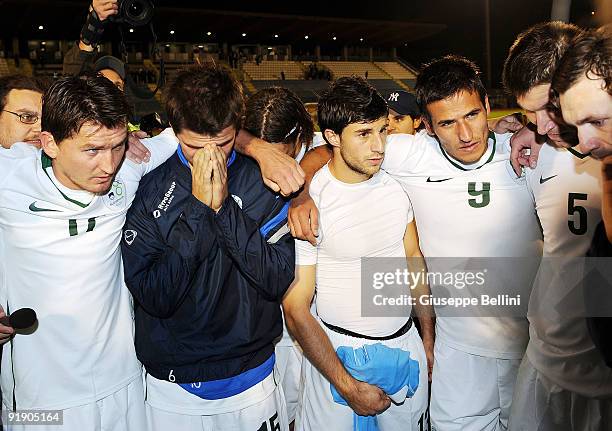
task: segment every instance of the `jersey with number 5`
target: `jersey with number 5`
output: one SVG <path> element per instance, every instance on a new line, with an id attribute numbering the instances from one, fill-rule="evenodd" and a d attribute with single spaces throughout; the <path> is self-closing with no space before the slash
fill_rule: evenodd
<path id="1" fill-rule="evenodd" d="M 17 143 L 8 150 L 0 150 L 0 302 L 7 313 L 26 306 L 34 309 L 38 317 L 38 328 L 30 335 L 18 335 L 3 350 L 1 376 L 3 396 L 9 406 L 18 409 L 63 409 L 92 402 L 118 390 L 140 375 L 140 365 L 136 358 L 133 342 L 133 314 L 130 294 L 124 283 L 120 247 L 123 223 L 142 176 L 160 164 L 176 150 L 176 142 L 166 145 L 164 140 L 153 138 L 151 144 L 145 143 L 151 150 L 151 162 L 139 165 L 125 160 L 109 191 L 100 196 L 66 189 L 54 177 L 50 159 L 42 152 L 27 144 Z"/>
<path id="2" fill-rule="evenodd" d="M 565 256 L 581 257 L 585 255 L 591 243 L 595 229 L 601 219 L 601 162 L 571 149 L 559 148 L 544 144 L 541 148 L 537 168 L 525 170 L 528 186 L 535 200 L 536 210 L 542 226 L 544 238 L 544 257 Z"/>
<path id="3" fill-rule="evenodd" d="M 601 162 L 571 149 L 559 148 L 546 144 L 541 149 L 536 169 L 526 169 L 526 175 L 529 187 L 533 195 L 544 236 L 544 258 L 529 303 L 530 339 L 526 354 L 535 368 L 561 387 L 588 397 L 612 396 L 612 370 L 606 366 L 588 333 L 583 305 L 584 300 L 581 281 L 583 277 L 583 259 L 591 243 L 594 232 L 601 219 Z"/>

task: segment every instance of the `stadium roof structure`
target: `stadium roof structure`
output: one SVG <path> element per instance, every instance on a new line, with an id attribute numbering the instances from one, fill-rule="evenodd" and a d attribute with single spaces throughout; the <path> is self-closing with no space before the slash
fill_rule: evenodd
<path id="1" fill-rule="evenodd" d="M 234 11 L 229 11 L 194 7 L 192 2 L 156 1 L 154 23 L 159 40 L 242 43 L 283 44 L 305 43 L 305 35 L 309 44 L 322 44 L 357 45 L 387 47 L 400 46 L 438 33 L 447 28 L 445 24 L 388 20 L 379 20 Z M 78 35 L 85 16 L 88 1 L 66 0 L 0 0 L 0 33 L 4 38 L 15 37 L 34 39 L 75 39 Z M 170 30 L 176 31 L 169 37 Z M 137 38 L 136 33 L 129 37 Z"/>

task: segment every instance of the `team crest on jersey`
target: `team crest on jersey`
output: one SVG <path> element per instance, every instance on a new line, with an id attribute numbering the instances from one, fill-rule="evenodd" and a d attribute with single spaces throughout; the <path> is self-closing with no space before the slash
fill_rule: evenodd
<path id="1" fill-rule="evenodd" d="M 110 208 L 124 208 L 126 203 L 126 188 L 125 184 L 121 179 L 115 178 L 108 193 L 104 197 L 104 201 L 106 205 Z"/>

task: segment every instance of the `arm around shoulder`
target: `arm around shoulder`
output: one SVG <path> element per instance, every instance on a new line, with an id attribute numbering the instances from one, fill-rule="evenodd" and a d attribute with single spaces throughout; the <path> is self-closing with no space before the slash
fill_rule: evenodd
<path id="1" fill-rule="evenodd" d="M 260 167 L 262 177 L 265 185 L 275 192 L 288 196 L 298 191 L 304 183 L 304 173 L 296 160 L 292 157 L 284 153 L 278 145 L 269 143 L 252 135 L 248 132 L 241 129 L 236 139 L 235 147 L 237 151 L 256 160 Z"/>
<path id="2" fill-rule="evenodd" d="M 240 269 L 242 273 L 256 289 L 269 299 L 280 301 L 294 277 L 295 248 L 293 239 L 288 231 L 274 239 L 266 232 L 261 231 L 262 227 L 245 214 L 232 197 L 228 196 L 214 219 L 217 230 L 217 237 L 221 245 Z M 275 222 L 274 227 L 282 229 L 286 219 L 286 207 L 279 205 L 274 212 L 265 218 Z"/>
<path id="3" fill-rule="evenodd" d="M 133 169 L 135 169 L 141 177 L 155 169 L 171 157 L 177 150 L 179 143 L 172 129 L 168 128 L 155 137 L 140 139 L 141 144 L 149 151 L 150 155 L 149 160 L 143 163 L 136 163 L 128 159 L 124 163 L 129 165 Z"/>

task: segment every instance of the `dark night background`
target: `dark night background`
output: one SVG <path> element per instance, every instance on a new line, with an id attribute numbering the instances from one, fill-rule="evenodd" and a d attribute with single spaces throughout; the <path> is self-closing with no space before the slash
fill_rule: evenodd
<path id="1" fill-rule="evenodd" d="M 397 0 L 340 2 L 326 1 L 282 2 L 228 2 L 221 7 L 207 2 L 205 7 L 211 9 L 240 10 L 245 11 L 339 17 L 438 23 L 445 24 L 447 28 L 434 36 L 402 46 L 398 46 L 398 55 L 416 66 L 442 55 L 451 53 L 465 56 L 475 60 L 484 70 L 485 60 L 485 0 Z M 493 86 L 499 88 L 501 79 L 501 69 L 508 49 L 517 35 L 523 30 L 536 23 L 549 20 L 551 14 L 552 0 L 490 0 Z M 591 11 L 595 9 L 591 0 L 572 0 L 571 22 L 581 25 L 589 25 L 591 21 Z M 186 4 L 195 5 L 203 2 L 183 1 L 158 2 L 161 3 Z"/>
<path id="2" fill-rule="evenodd" d="M 312 50 L 316 44 L 321 45 L 322 50 L 339 49 L 340 45 L 351 41 L 316 40 L 313 36 L 308 40 L 261 40 L 261 25 L 245 39 L 231 39 L 230 34 L 239 38 L 239 34 L 247 29 L 233 28 L 221 18 L 209 17 L 198 18 L 197 14 L 180 11 L 184 9 L 203 9 L 223 11 L 363 19 L 375 21 L 401 21 L 405 22 L 442 24 L 445 28 L 436 34 L 417 41 L 409 41 L 397 44 L 398 55 L 417 67 L 428 60 L 449 53 L 463 55 L 475 60 L 484 71 L 486 66 L 485 39 L 485 0 L 397 0 L 340 2 L 336 1 L 247 1 L 220 2 L 177 0 L 155 0 L 156 8 L 155 25 L 160 41 L 173 41 L 168 35 L 171 28 L 176 29 L 175 41 L 197 41 L 210 25 L 215 23 L 218 37 L 212 42 L 281 43 L 291 43 L 295 50 Z M 0 0 L 0 35 L 7 46 L 11 38 L 17 35 L 21 38 L 77 39 L 89 1 L 73 0 Z M 533 24 L 550 19 L 552 0 L 490 0 L 492 85 L 500 88 L 501 68 L 508 49 L 517 34 Z M 593 0 L 573 0 L 570 21 L 580 25 L 594 25 L 591 11 L 595 9 Z M 139 30 L 129 37 L 147 38 L 148 34 Z M 38 21 L 45 21 L 45 32 L 37 32 Z M 265 33 L 271 35 L 277 29 L 269 28 Z M 316 26 L 316 20 L 311 20 L 309 25 Z M 364 34 L 366 45 L 369 34 Z M 185 17 L 189 17 L 190 22 L 185 23 Z M 106 37 L 113 32 L 105 32 Z"/>

